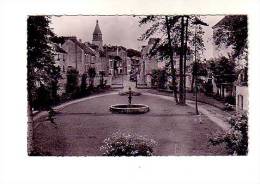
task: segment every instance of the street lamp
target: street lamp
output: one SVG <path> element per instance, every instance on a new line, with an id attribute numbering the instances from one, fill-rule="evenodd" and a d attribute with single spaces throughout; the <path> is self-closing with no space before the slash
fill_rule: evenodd
<path id="1" fill-rule="evenodd" d="M 197 92 L 198 94 L 197 74 L 197 68 L 198 70 L 197 61 L 196 55 L 197 49 L 196 51 L 197 47 L 196 49 L 197 32 L 197 25 L 209 26 L 208 25 L 208 24 L 202 21 L 196 17 L 195 16 L 195 20 L 191 23 L 195 25 L 195 39 L 194 48 L 195 46 L 194 51 L 195 49 L 194 53 L 195 61 L 194 60 L 195 71 L 192 72 L 194 72 L 195 86 L 195 104 L 196 114 L 199 115 L 198 107 Z"/>

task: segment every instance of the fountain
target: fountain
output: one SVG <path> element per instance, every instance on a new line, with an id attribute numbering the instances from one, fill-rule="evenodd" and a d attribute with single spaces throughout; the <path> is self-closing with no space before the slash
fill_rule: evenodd
<path id="1" fill-rule="evenodd" d="M 132 99 L 133 93 L 131 89 L 131 87 L 129 87 L 128 96 L 128 104 L 120 104 L 112 105 L 109 107 L 110 111 L 114 113 L 129 114 L 140 114 L 145 113 L 149 111 L 149 106 L 142 104 L 132 104 Z"/>

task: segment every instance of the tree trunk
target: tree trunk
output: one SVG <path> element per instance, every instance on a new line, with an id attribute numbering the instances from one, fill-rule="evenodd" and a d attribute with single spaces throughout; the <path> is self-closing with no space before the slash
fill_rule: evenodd
<path id="1" fill-rule="evenodd" d="M 179 69 L 179 75 L 180 79 L 179 88 L 179 102 L 180 104 L 184 104 L 184 87 L 183 70 L 183 64 L 184 48 L 184 16 L 182 16 L 181 19 L 181 47 L 180 52 Z"/>
<path id="2" fill-rule="evenodd" d="M 31 104 L 28 99 L 27 112 L 27 116 L 28 120 L 27 125 L 27 154 L 30 155 L 31 155 L 31 154 L 33 151 L 33 117 L 32 108 L 30 104 Z"/>
<path id="3" fill-rule="evenodd" d="M 177 88 L 176 79 L 176 72 L 174 66 L 173 56 L 173 52 L 171 44 L 170 29 L 169 23 L 168 20 L 168 16 L 165 16 L 166 24 L 167 32 L 168 40 L 168 44 L 170 56 L 171 72 L 172 80 L 172 84 L 173 88 L 174 96 L 176 103 L 178 103 Z"/>
<path id="4" fill-rule="evenodd" d="M 192 77 L 191 88 L 191 92 L 194 92 L 194 74 L 192 72 Z"/>
<path id="5" fill-rule="evenodd" d="M 185 40 L 184 55 L 184 74 L 183 72 L 184 76 L 184 103 L 186 103 L 186 68 L 187 54 L 187 50 L 188 34 L 188 21 L 189 17 L 187 15 L 186 20 L 186 25 L 185 36 Z"/>

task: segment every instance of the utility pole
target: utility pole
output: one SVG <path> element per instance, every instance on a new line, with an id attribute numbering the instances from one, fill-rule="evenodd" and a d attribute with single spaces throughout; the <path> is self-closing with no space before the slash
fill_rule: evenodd
<path id="1" fill-rule="evenodd" d="M 174 67 L 173 52 L 171 44 L 170 29 L 168 18 L 168 16 L 165 16 L 166 24 L 167 31 L 168 41 L 168 45 L 170 57 L 171 73 L 172 79 L 172 83 L 174 95 L 175 100 L 177 104 L 179 103 L 178 100 L 177 91 L 176 87 L 177 89 L 176 78 L 176 72 Z"/>
<path id="2" fill-rule="evenodd" d="M 197 76 L 197 70 L 198 68 L 196 55 L 197 49 L 196 51 L 197 47 L 196 49 L 197 39 L 197 25 L 201 25 L 208 26 L 208 24 L 202 21 L 196 17 L 195 16 L 195 21 L 194 19 L 193 23 L 195 26 L 195 44 L 194 42 L 195 46 L 194 45 L 195 49 L 194 53 L 195 52 L 194 54 L 195 58 L 194 64 L 195 66 L 194 76 L 195 80 L 194 78 L 195 82 L 195 102 L 196 114 L 199 115 L 198 107 L 197 96 L 198 91 Z"/>

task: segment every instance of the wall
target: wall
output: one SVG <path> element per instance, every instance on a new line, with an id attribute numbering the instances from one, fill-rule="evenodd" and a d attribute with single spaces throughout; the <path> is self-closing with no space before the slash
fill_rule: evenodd
<path id="1" fill-rule="evenodd" d="M 248 87 L 246 86 L 236 86 L 236 110 L 239 111 L 248 111 L 249 104 L 248 91 Z M 243 96 L 243 110 L 241 107 L 241 97 L 239 100 L 239 95 Z"/>

